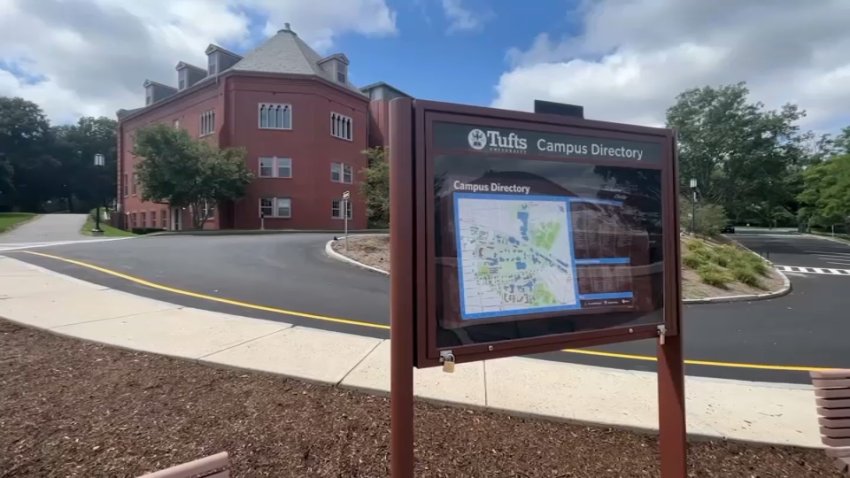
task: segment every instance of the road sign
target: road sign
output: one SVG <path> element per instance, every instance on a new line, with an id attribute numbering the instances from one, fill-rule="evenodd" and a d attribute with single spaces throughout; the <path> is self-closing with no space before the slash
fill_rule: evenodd
<path id="1" fill-rule="evenodd" d="M 342 199 L 347 200 L 350 198 L 350 191 L 344 191 L 342 195 Z"/>
<path id="2" fill-rule="evenodd" d="M 661 409 L 662 477 L 684 475 L 684 404 L 680 330 L 679 246 L 674 133 L 670 130 L 398 98 L 391 103 L 390 163 L 391 185 L 391 302 L 393 437 L 392 476 L 408 476 L 412 452 L 407 447 L 412 438 L 412 413 L 408 413 L 408 399 L 412 400 L 412 367 L 442 366 L 451 370 L 456 363 L 657 337 L 659 345 L 659 397 Z"/>

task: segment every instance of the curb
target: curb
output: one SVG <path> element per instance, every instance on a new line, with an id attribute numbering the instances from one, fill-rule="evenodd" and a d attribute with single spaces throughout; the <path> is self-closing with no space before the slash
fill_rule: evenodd
<path id="1" fill-rule="evenodd" d="M 723 303 L 730 302 L 753 301 L 765 300 L 780 297 L 790 293 L 791 289 L 791 285 L 790 281 L 786 275 L 774 267 L 773 264 L 767 261 L 773 270 L 781 276 L 783 280 L 783 285 L 780 290 L 761 294 L 744 295 L 724 296 L 707 298 L 689 299 L 683 299 L 681 303 L 688 304 Z M 325 246 L 325 254 L 332 258 L 368 270 L 389 276 L 389 272 L 379 268 L 367 265 L 339 253 L 333 250 L 332 245 L 335 240 L 329 240 Z M 376 236 L 381 234 L 370 234 Z M 754 254 L 751 250 L 744 248 Z"/>
<path id="2" fill-rule="evenodd" d="M 850 245 L 850 240 L 842 238 L 837 237 L 833 237 L 829 235 L 824 235 L 813 233 L 803 233 L 804 236 L 813 238 L 822 239 L 846 245 Z"/>
<path id="3" fill-rule="evenodd" d="M 312 234 L 317 234 L 321 233 L 328 234 L 343 234 L 344 230 L 324 230 L 312 229 L 308 230 L 292 229 L 275 229 L 255 230 L 225 229 L 223 230 L 196 230 L 174 231 L 164 231 L 140 235 L 149 237 L 160 236 L 217 236 L 240 235 L 259 235 L 282 234 L 293 234 L 297 233 Z M 368 230 L 348 230 L 349 235 L 376 235 L 385 234 L 384 230 Z"/>
<path id="4" fill-rule="evenodd" d="M 330 258 L 351 264 L 352 265 L 368 270 L 379 273 L 386 276 L 389 276 L 389 272 L 379 268 L 367 265 L 334 251 L 332 245 L 337 239 L 332 239 L 327 242 L 325 246 L 325 252 Z M 364 234 L 361 236 L 370 235 L 378 236 L 384 234 Z"/>

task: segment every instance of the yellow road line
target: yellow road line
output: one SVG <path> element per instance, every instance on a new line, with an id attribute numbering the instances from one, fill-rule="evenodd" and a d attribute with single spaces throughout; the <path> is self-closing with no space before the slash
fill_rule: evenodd
<path id="1" fill-rule="evenodd" d="M 181 289 L 160 284 L 127 274 L 115 271 L 82 261 L 34 251 L 20 251 L 25 253 L 61 261 L 96 271 L 155 289 L 200 299 L 251 309 L 304 318 L 364 327 L 386 330 L 390 329 L 389 325 L 354 320 L 320 315 L 278 308 L 218 297 Z M 791 371 L 802 372 L 826 370 L 829 368 L 820 367 L 756 364 L 686 359 L 684 364 L 693 365 L 732 368 L 737 368 L 780 371 Z M 656 362 L 657 358 L 653 356 L 609 352 L 586 349 L 565 349 L 561 352 L 584 355 L 632 360 Z"/>
<path id="2" fill-rule="evenodd" d="M 190 297 L 207 300 L 230 305 L 285 315 L 343 324 L 388 330 L 388 325 L 327 316 L 296 311 L 249 303 L 241 301 L 223 298 L 172 287 L 156 283 L 137 277 L 108 269 L 82 261 L 62 257 L 49 254 L 31 251 L 22 251 L 28 254 L 39 256 L 61 261 L 90 269 L 152 288 Z"/>
<path id="3" fill-rule="evenodd" d="M 827 370 L 830 368 L 803 366 L 794 366 L 763 364 L 757 364 L 715 361 L 685 359 L 684 363 L 688 365 L 694 365 L 733 368 L 739 368 L 765 370 L 780 371 L 791 371 L 802 372 Z M 653 356 L 632 354 L 627 354 L 601 351 L 582 349 L 565 349 L 561 352 L 585 355 L 624 359 L 656 362 L 657 358 Z"/>

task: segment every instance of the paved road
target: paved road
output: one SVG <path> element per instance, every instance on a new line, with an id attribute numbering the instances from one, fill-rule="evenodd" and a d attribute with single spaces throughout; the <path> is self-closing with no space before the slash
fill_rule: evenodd
<path id="1" fill-rule="evenodd" d="M 328 259 L 321 250 L 329 234 L 285 234 L 258 236 L 159 236 L 117 242 L 64 245 L 39 250 L 64 257 L 75 258 L 176 288 L 283 309 L 382 324 L 388 324 L 388 278 Z M 697 304 L 684 307 L 685 350 L 687 359 L 749 364 L 831 367 L 850 366 L 850 350 L 847 346 L 850 324 L 846 317 L 850 278 L 812 274 L 789 274 L 795 290 L 780 299 L 747 303 Z M 380 337 L 389 335 L 386 330 L 291 316 L 267 310 L 248 309 L 230 304 L 218 303 L 156 289 L 52 259 L 21 253 L 11 253 L 16 257 L 68 274 L 134 293 L 192 306 Z M 772 258 L 803 265 L 821 260 L 816 252 L 828 247 L 832 253 L 850 252 L 850 247 L 797 235 L 747 235 L 735 237 L 753 248 L 770 248 Z M 805 373 L 742 367 L 693 366 L 689 366 L 688 374 L 765 381 L 806 382 Z M 655 365 L 648 361 L 560 353 L 543 355 L 548 359 L 651 371 Z M 608 352 L 647 355 L 655 354 L 652 340 L 596 348 Z"/>
<path id="2" fill-rule="evenodd" d="M 49 214 L 39 216 L 6 233 L 0 234 L 0 247 L 9 247 L 18 245 L 53 242 L 83 240 L 89 240 L 93 238 L 79 233 L 86 220 L 86 214 Z"/>

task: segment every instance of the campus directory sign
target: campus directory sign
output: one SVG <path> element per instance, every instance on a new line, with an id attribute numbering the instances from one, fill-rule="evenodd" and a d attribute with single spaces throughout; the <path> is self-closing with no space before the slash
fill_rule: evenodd
<path id="1" fill-rule="evenodd" d="M 392 208 L 392 241 L 396 250 L 391 271 L 411 278 L 394 280 L 394 314 L 406 310 L 414 320 L 414 363 L 419 367 L 437 365 L 448 359 L 458 362 L 677 334 L 680 307 L 674 140 L 671 130 L 430 102 L 411 101 L 409 136 L 396 130 L 391 140 Z"/>

